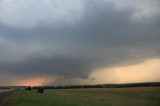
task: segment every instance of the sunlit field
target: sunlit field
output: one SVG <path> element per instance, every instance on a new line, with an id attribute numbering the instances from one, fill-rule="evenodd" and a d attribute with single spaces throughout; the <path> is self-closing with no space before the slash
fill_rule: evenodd
<path id="1" fill-rule="evenodd" d="M 47 90 L 42 94 L 38 93 L 35 91 L 27 91 L 21 90 L 16 92 L 9 100 L 5 105 L 6 106 L 160 106 L 160 87 L 139 87 L 135 88 L 103 88 L 75 89 L 63 89 Z"/>

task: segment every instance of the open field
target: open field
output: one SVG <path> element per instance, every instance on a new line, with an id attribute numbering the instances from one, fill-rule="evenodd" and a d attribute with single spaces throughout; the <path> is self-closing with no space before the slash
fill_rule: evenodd
<path id="1" fill-rule="evenodd" d="M 49 90 L 45 90 L 45 92 L 44 94 L 40 94 L 34 91 L 30 92 L 31 91 L 18 91 L 13 95 L 5 106 L 160 106 L 160 87 L 143 87 L 137 88 L 139 87 L 135 88 L 104 88 L 80 89 L 61 89 Z"/>

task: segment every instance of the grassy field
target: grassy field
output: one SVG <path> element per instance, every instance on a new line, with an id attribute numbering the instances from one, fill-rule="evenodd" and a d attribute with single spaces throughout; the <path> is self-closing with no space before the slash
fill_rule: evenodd
<path id="1" fill-rule="evenodd" d="M 147 87 L 143 88 L 117 88 L 105 89 L 107 88 L 101 89 L 76 89 L 52 90 L 45 90 L 45 92 L 44 94 L 40 94 L 34 91 L 30 92 L 31 91 L 18 91 L 13 95 L 5 106 L 160 106 L 160 89 L 158 86 L 157 88 L 153 87 Z"/>

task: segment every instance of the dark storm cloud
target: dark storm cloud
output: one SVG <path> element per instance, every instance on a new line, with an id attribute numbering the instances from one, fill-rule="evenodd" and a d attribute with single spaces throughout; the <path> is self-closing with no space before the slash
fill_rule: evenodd
<path id="1" fill-rule="evenodd" d="M 159 58 L 160 54 L 160 29 L 160 14 L 158 11 L 158 7 L 156 12 L 152 14 L 153 11 L 143 11 L 147 14 L 142 14 L 138 12 L 136 4 L 132 7 L 119 8 L 118 10 L 116 7 L 115 2 L 111 2 L 104 0 L 100 1 L 94 0 L 82 1 L 81 18 L 72 23 L 73 22 L 68 23 L 58 22 L 61 24 L 57 27 L 57 23 L 51 22 L 48 26 L 41 24 L 35 25 L 29 24 L 23 28 L 23 24 L 17 23 L 10 24 L 7 20 L 7 24 L 1 24 L 0 29 L 0 73 L 2 74 L 6 73 L 14 75 L 54 75 L 60 75 L 71 78 L 76 77 L 86 77 L 95 69 L 106 67 L 111 67 L 123 65 L 127 66 L 128 65 L 137 64 L 151 58 Z M 160 6 L 158 1 L 156 0 L 151 3 L 148 0 L 143 2 L 147 3 L 148 8 L 152 10 L 155 9 L 148 4 L 155 4 Z M 139 13 L 139 18 L 136 17 Z M 68 19 L 68 14 L 65 19 Z M 18 27 L 22 26 L 22 28 Z M 151 16 L 148 18 L 146 17 Z"/>

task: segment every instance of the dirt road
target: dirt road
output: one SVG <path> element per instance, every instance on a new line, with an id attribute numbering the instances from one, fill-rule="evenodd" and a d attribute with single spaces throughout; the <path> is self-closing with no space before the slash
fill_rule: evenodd
<path id="1" fill-rule="evenodd" d="M 5 101 L 7 98 L 8 97 L 14 92 L 12 91 L 0 91 L 0 106 L 2 106 L 2 105 Z"/>

